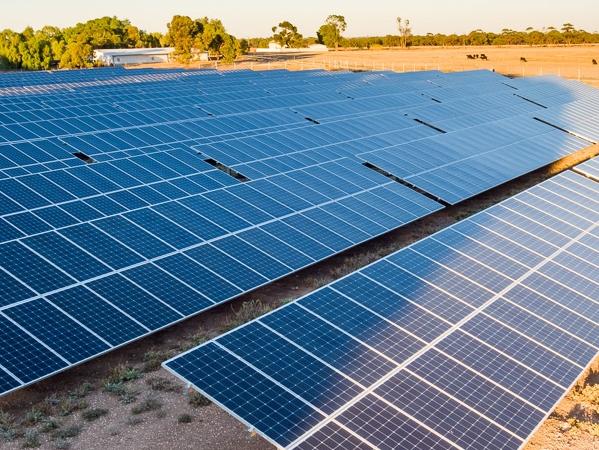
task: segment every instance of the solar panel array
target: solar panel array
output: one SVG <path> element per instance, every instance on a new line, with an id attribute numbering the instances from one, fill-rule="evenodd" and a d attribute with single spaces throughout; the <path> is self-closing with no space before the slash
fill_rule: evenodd
<path id="1" fill-rule="evenodd" d="M 588 161 L 576 167 L 575 170 L 580 173 L 584 175 L 597 181 L 599 181 L 599 157 L 595 157 L 595 158 Z"/>
<path id="2" fill-rule="evenodd" d="M 519 449 L 597 355 L 599 347 L 599 184 L 570 170 L 467 219 L 165 363 L 165 367 L 188 382 L 274 444 L 286 448 L 408 448 Z"/>
<path id="3" fill-rule="evenodd" d="M 533 118 L 535 114 L 552 110 L 522 97 L 539 86 L 514 87 L 507 78 L 487 71 L 453 74 L 434 72 L 402 74 L 389 73 L 205 71 L 104 69 L 83 71 L 5 74 L 0 76 L 0 394 L 17 389 L 165 327 L 443 208 L 441 201 L 453 203 L 565 156 L 590 143 Z M 577 92 L 578 86 L 557 85 L 555 92 Z M 519 164 L 505 165 L 506 155 Z M 541 87 L 552 82 L 539 79 Z"/>

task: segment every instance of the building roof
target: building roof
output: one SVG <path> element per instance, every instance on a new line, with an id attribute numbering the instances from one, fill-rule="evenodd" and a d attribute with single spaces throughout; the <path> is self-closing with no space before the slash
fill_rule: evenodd
<path id="1" fill-rule="evenodd" d="M 141 55 L 163 55 L 172 53 L 175 49 L 171 47 L 166 47 L 164 48 L 141 48 L 119 49 L 98 49 L 93 52 L 98 56 L 118 56 Z"/>

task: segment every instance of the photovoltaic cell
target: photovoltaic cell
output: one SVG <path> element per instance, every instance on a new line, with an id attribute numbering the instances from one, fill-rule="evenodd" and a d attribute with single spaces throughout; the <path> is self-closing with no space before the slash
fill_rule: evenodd
<path id="1" fill-rule="evenodd" d="M 432 185 L 462 198 L 511 178 L 578 149 L 582 141 L 528 116 L 540 110 L 513 94 L 505 77 L 483 71 L 460 75 L 431 72 L 424 74 L 292 72 L 144 70 L 98 70 L 0 75 L 0 315 L 17 318 L 25 334 L 45 343 L 40 349 L 66 363 L 38 365 L 33 376 L 21 378 L 0 362 L 1 383 L 13 390 L 13 379 L 23 385 L 135 339 L 441 209 L 443 205 L 363 165 L 363 155 L 374 155 L 383 168 L 408 170 L 415 179 L 428 169 Z M 530 209 L 514 203 L 495 213 L 497 220 L 524 227 L 514 245 L 495 239 L 492 251 L 470 241 L 464 257 L 453 248 L 465 244 L 454 234 L 411 255 L 418 264 L 397 260 L 366 275 L 364 291 L 350 284 L 334 290 L 335 305 L 347 306 L 366 323 L 384 327 L 384 332 L 368 340 L 366 355 L 378 354 L 386 341 L 393 347 L 380 360 L 380 368 L 403 359 L 446 332 L 510 280 L 555 251 L 597 217 L 588 206 L 575 207 L 597 191 L 587 177 L 553 195 L 532 192 L 542 200 L 525 199 L 535 211 L 539 229 L 528 228 Z M 579 260 L 555 259 L 557 265 L 575 263 L 581 277 L 549 264 L 540 274 L 563 284 L 560 295 L 576 294 L 577 314 L 567 332 L 594 336 L 579 316 L 582 311 L 594 318 L 589 298 L 597 292 L 583 283 L 592 273 L 597 256 L 587 250 L 596 245 L 585 236 L 568 251 Z M 339 306 L 326 328 L 351 352 L 367 330 L 351 326 Z M 579 85 L 551 84 L 552 108 L 559 112 L 565 92 L 594 96 Z M 363 441 L 338 421 L 327 426 L 341 442 Z M 445 123 L 452 118 L 451 132 L 446 134 L 415 121 L 414 117 Z M 542 299 L 552 303 L 547 313 L 573 307 L 548 291 Z M 432 265 L 428 254 L 446 246 L 446 259 Z M 315 304 L 301 310 L 309 319 L 325 312 Z M 533 252 L 518 244 L 539 244 L 539 230 L 549 236 Z M 477 274 L 482 278 L 460 290 L 455 284 Z M 435 285 L 418 278 L 433 268 Z M 567 215 L 563 208 L 551 206 L 560 198 L 575 215 Z M 497 274 L 485 268 L 494 261 L 502 261 Z M 318 125 L 296 110 L 324 119 Z M 539 291 L 552 290 L 535 279 Z M 384 283 L 387 274 L 393 281 L 390 291 Z M 567 340 L 568 349 L 578 349 L 573 340 Z M 471 256 L 481 264 L 468 267 Z M 210 117 L 195 105 L 218 115 Z M 325 399 L 314 390 L 312 399 Z M 402 158 L 395 148 L 410 155 Z M 592 106 L 583 106 L 592 117 Z M 236 178 L 233 169 L 246 176 Z"/>
<path id="2" fill-rule="evenodd" d="M 599 200 L 599 192 L 580 182 L 586 179 L 569 171 L 416 243 L 228 333 L 164 363 L 165 367 L 223 406 L 275 444 L 287 448 L 320 448 L 324 445 L 369 445 L 376 448 L 475 448 L 520 449 L 532 433 L 598 354 L 597 333 L 599 308 L 595 300 L 599 270 L 579 249 L 593 255 L 597 248 L 594 241 L 599 218 L 590 216 L 588 204 Z M 216 389 L 201 376 L 202 368 L 212 366 L 215 357 L 206 351 L 216 347 L 237 358 L 226 372 L 248 377 L 248 370 L 269 378 L 304 402 L 294 413 L 304 412 L 305 421 L 313 420 L 312 410 L 304 411 L 305 404 L 325 411 L 328 417 L 291 440 L 272 432 L 271 410 L 258 404 L 243 413 L 225 402 L 233 396 L 252 395 L 247 388 L 228 385 Z M 331 386 L 330 369 L 359 388 L 341 395 L 322 386 Z M 545 210 L 545 203 L 561 210 L 559 217 Z M 294 380 L 297 372 L 309 379 L 306 385 Z M 327 368 L 326 373 L 315 370 L 315 362 Z M 550 243 L 539 227 L 551 231 Z"/>

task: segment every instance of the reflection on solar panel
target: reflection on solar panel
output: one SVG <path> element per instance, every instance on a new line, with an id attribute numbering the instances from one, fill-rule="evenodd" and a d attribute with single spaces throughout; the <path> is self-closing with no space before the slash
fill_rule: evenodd
<path id="1" fill-rule="evenodd" d="M 433 72 L 402 74 L 390 73 L 206 71 L 105 69 L 86 71 L 1 74 L 0 84 L 0 394 L 28 384 L 172 324 L 443 208 L 431 195 L 453 203 L 574 151 L 587 143 L 530 117 L 547 109 L 523 97 L 537 85 L 508 86 L 509 78 L 485 71 L 456 74 Z M 428 196 L 364 165 L 367 161 L 427 191 Z M 556 83 L 554 90 L 563 96 L 580 88 Z M 477 133 L 488 134 L 495 142 L 470 135 L 463 128 L 476 126 Z M 508 171 L 505 156 L 518 167 Z M 502 165 L 488 155 L 502 155 Z M 456 152 L 446 151 L 449 143 L 456 144 Z"/>
<path id="2" fill-rule="evenodd" d="M 517 449 L 522 445 L 599 352 L 599 183 L 569 171 L 454 225 L 319 290 L 165 363 L 165 367 L 201 391 L 276 445 L 287 448 L 412 448 Z"/>
<path id="3" fill-rule="evenodd" d="M 595 158 L 584 163 L 576 167 L 575 170 L 580 173 L 599 182 L 599 157 L 595 157 Z"/>

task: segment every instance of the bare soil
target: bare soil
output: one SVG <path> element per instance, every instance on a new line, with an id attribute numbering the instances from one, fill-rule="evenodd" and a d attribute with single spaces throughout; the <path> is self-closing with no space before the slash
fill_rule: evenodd
<path id="1" fill-rule="evenodd" d="M 527 175 L 461 204 L 444 210 L 328 260 L 142 340 L 0 399 L 0 448 L 10 450 L 22 448 L 62 449 L 67 448 L 91 450 L 117 449 L 243 449 L 273 449 L 264 439 L 247 431 L 241 423 L 213 404 L 206 406 L 177 379 L 159 367 L 160 363 L 168 358 L 319 287 L 430 234 L 538 183 L 599 153 L 599 145 L 582 151 L 551 166 Z M 534 450 L 571 448 L 590 449 L 599 447 L 599 376 L 592 372 L 583 376 L 580 383 L 557 408 L 555 412 L 534 437 L 528 448 Z M 593 367 L 599 371 L 599 359 Z"/>

